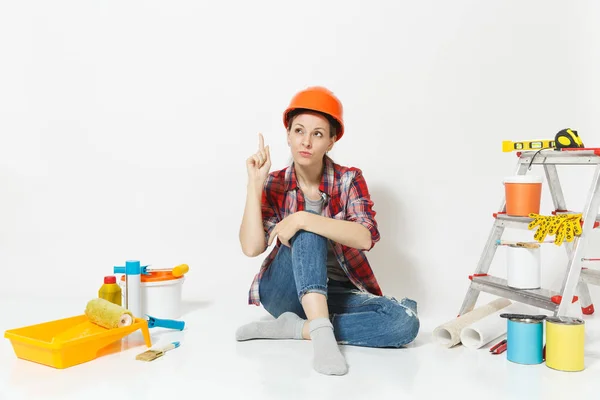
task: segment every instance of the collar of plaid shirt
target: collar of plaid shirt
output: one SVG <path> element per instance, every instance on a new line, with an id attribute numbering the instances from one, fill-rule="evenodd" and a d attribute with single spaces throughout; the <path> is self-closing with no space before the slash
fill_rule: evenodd
<path id="1" fill-rule="evenodd" d="M 340 166 L 326 156 L 322 178 L 319 189 L 324 195 L 323 216 L 336 219 L 353 221 L 361 224 L 371 231 L 372 241 L 371 249 L 380 238 L 372 202 L 362 172 L 357 168 Z M 275 225 L 289 215 L 304 210 L 304 196 L 298 184 L 293 164 L 284 169 L 272 172 L 265 183 L 262 199 L 262 210 L 265 239 L 267 239 Z M 364 251 L 342 245 L 335 242 L 331 242 L 336 258 L 350 280 L 359 290 L 382 296 L 380 287 L 375 277 Z M 263 262 L 259 271 L 254 278 L 249 293 L 249 304 L 260 305 L 259 288 L 262 276 L 274 259 L 281 244 L 278 239 L 276 245 Z"/>

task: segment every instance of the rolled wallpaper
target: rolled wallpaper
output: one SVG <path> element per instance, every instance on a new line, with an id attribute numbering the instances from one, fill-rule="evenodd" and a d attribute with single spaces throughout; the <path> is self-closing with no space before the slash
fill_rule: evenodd
<path id="1" fill-rule="evenodd" d="M 461 339 L 460 336 L 463 329 L 484 318 L 512 304 L 510 300 L 503 298 L 498 298 L 485 305 L 476 308 L 471 311 L 441 325 L 434 329 L 433 334 L 434 341 L 449 348 L 459 344 Z"/>
<path id="2" fill-rule="evenodd" d="M 466 347 L 474 349 L 478 349 L 506 334 L 507 332 L 507 319 L 499 317 L 503 313 L 528 314 L 538 314 L 537 309 L 522 303 L 514 303 L 493 313 L 470 325 L 463 328 L 460 334 L 460 342 Z"/>

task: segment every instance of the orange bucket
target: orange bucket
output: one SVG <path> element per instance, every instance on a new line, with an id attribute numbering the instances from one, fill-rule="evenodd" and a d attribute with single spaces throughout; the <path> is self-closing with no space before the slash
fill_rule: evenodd
<path id="1" fill-rule="evenodd" d="M 506 201 L 506 211 L 507 215 L 528 217 L 530 213 L 539 214 L 540 210 L 541 193 L 542 185 L 542 177 L 530 175 L 519 175 L 505 178 L 504 182 Z"/>

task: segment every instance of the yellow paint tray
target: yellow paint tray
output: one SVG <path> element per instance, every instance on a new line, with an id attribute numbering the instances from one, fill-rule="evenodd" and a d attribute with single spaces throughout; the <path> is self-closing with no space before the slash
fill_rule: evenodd
<path id="1" fill-rule="evenodd" d="M 18 358 L 61 369 L 84 363 L 113 352 L 120 350 L 119 340 L 137 330 L 141 328 L 146 347 L 151 347 L 151 340 L 147 320 L 135 318 L 132 325 L 120 328 L 108 329 L 100 326 L 89 321 L 86 314 L 47 322 L 5 331 L 4 337 L 11 341 L 15 354 Z"/>

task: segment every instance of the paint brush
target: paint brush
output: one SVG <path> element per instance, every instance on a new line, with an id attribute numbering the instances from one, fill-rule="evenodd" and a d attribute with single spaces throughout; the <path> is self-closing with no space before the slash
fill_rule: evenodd
<path id="1" fill-rule="evenodd" d="M 539 248 L 541 244 L 534 242 L 516 242 L 497 240 L 496 243 L 497 245 L 513 247 L 518 247 L 532 249 Z M 546 243 L 551 243 L 549 242 L 543 242 Z"/>
<path id="2" fill-rule="evenodd" d="M 163 347 L 158 349 L 148 350 L 136 356 L 136 360 L 145 361 L 149 362 L 161 357 L 168 351 L 179 347 L 180 343 L 178 340 L 177 342 L 173 342 Z"/>

